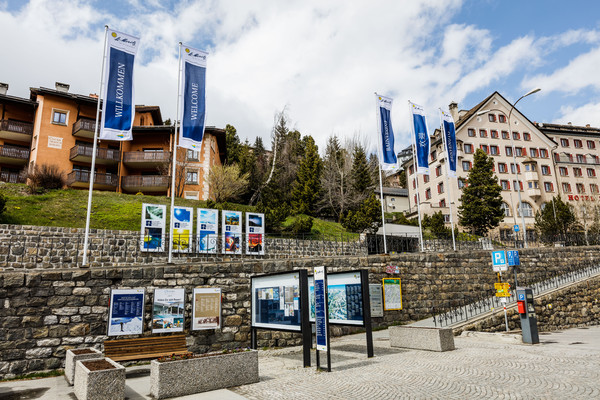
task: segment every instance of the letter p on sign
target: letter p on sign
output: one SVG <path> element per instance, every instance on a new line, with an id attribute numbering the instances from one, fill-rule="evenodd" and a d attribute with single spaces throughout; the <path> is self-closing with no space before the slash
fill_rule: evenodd
<path id="1" fill-rule="evenodd" d="M 492 256 L 493 270 L 497 272 L 502 271 L 506 271 L 507 269 L 507 264 L 505 251 L 494 251 L 493 253 L 492 251 Z"/>

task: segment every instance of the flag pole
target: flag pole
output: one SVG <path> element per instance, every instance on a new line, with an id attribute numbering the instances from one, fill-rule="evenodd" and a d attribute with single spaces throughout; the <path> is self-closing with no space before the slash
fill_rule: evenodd
<path id="1" fill-rule="evenodd" d="M 381 135 L 381 131 L 379 119 L 379 108 L 378 95 L 375 91 L 376 107 L 376 116 L 378 137 L 379 153 L 379 163 L 378 167 L 379 171 L 380 200 L 381 208 L 382 219 L 382 223 L 384 242 L 384 254 L 388 254 L 387 247 L 387 242 L 385 222 L 384 207 L 384 201 L 382 181 L 382 171 L 381 167 L 383 154 L 383 148 Z"/>
<path id="2" fill-rule="evenodd" d="M 421 251 L 424 252 L 424 248 L 422 228 L 422 224 L 420 206 L 420 199 L 418 179 L 418 170 L 415 153 L 416 151 L 416 144 L 415 133 L 414 120 L 410 99 L 408 102 L 409 110 L 409 114 L 411 119 L 412 135 L 412 141 L 413 163 L 413 167 L 415 175 L 416 190 L 418 215 L 419 229 L 420 237 Z M 407 187 L 408 185 L 408 178 L 407 180 Z"/>
<path id="3" fill-rule="evenodd" d="M 103 56 L 102 61 L 100 85 L 100 89 L 97 100 L 97 110 L 96 115 L 94 135 L 91 166 L 88 197 L 85 232 L 83 257 L 82 264 L 85 267 L 88 263 L 88 255 L 87 253 L 89 241 L 89 232 L 91 212 L 92 196 L 94 180 L 94 174 L 96 157 L 97 147 L 97 141 L 99 126 L 99 118 L 101 98 L 103 91 L 106 54 L 107 39 L 108 25 L 105 25 L 105 32 Z"/>
<path id="4" fill-rule="evenodd" d="M 178 71 L 178 89 L 175 123 L 175 129 L 173 141 L 172 173 L 171 182 L 171 203 L 169 227 L 169 246 L 168 263 L 172 263 L 173 237 L 174 201 L 175 203 L 175 185 L 176 167 L 177 159 L 176 159 L 178 135 L 179 120 L 180 92 L 180 86 L 182 70 L 181 55 L 182 42 L 179 42 Z"/>
<path id="5" fill-rule="evenodd" d="M 447 194 L 449 210 L 452 237 L 453 245 L 453 250 L 456 251 L 456 245 L 454 229 L 453 218 L 452 202 L 451 195 L 451 188 L 449 182 L 449 149 L 447 145 L 446 137 L 445 132 L 443 125 L 443 112 L 440 108 L 440 131 L 442 138 L 445 151 L 446 165 L 446 174 L 445 174 L 447 190 Z"/>

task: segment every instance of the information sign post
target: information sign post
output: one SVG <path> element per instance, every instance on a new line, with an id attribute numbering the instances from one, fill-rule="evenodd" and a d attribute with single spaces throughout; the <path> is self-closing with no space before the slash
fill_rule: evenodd
<path id="1" fill-rule="evenodd" d="M 367 350 L 367 354 L 368 358 L 372 358 L 374 356 L 373 339 L 372 333 L 371 314 L 371 310 L 369 289 L 369 285 L 368 270 L 360 270 L 363 305 L 363 311 L 365 328 L 366 332 Z"/>
<path id="2" fill-rule="evenodd" d="M 320 351 L 326 351 L 327 355 L 327 371 L 331 373 L 331 361 L 329 339 L 328 308 L 327 299 L 327 277 L 325 267 L 314 267 L 314 285 L 315 307 L 315 323 L 316 345 L 316 363 L 317 369 L 320 369 Z"/>

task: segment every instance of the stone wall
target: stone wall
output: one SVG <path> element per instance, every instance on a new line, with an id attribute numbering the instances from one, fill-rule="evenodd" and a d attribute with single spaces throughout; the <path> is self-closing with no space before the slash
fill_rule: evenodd
<path id="1" fill-rule="evenodd" d="M 490 296 L 497 276 L 492 272 L 490 251 L 468 253 L 410 254 L 388 256 L 275 259 L 271 260 L 240 259 L 220 262 L 203 262 L 166 266 L 151 265 L 107 268 L 0 271 L 0 378 L 39 370 L 61 368 L 66 349 L 88 345 L 101 349 L 106 337 L 110 289 L 146 287 L 146 307 L 145 336 L 151 335 L 150 322 L 152 295 L 154 288 L 184 287 L 188 295 L 186 307 L 186 323 L 189 328 L 192 288 L 206 286 L 223 288 L 223 325 L 221 330 L 193 331 L 186 330 L 190 351 L 202 352 L 224 348 L 249 346 L 250 318 L 250 277 L 254 275 L 312 268 L 321 265 L 327 266 L 329 272 L 335 272 L 365 269 L 369 271 L 371 283 L 380 283 L 383 277 L 397 276 L 402 278 L 403 310 L 386 312 L 384 318 L 372 318 L 375 327 L 408 322 L 430 317 L 433 307 L 448 305 L 477 293 Z M 566 268 L 565 261 L 571 266 L 587 262 L 600 262 L 600 247 L 572 247 L 574 248 L 527 249 L 521 251 L 520 282 L 541 280 Z M 296 334 L 264 330 L 259 332 L 259 346 L 283 346 L 300 344 L 300 337 Z M 391 276 L 385 272 L 389 265 L 397 266 L 400 274 Z M 348 333 L 350 328 L 335 327 L 333 334 Z"/>

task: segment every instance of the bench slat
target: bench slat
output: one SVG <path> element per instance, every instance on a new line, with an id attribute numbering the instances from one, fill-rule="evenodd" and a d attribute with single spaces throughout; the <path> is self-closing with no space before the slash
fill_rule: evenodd
<path id="1" fill-rule="evenodd" d="M 188 352 L 185 335 L 176 335 L 172 336 L 168 336 L 126 339 L 117 339 L 104 342 L 105 356 L 117 361 L 121 361 L 143 359 L 156 358 L 173 354 L 179 354 Z"/>

